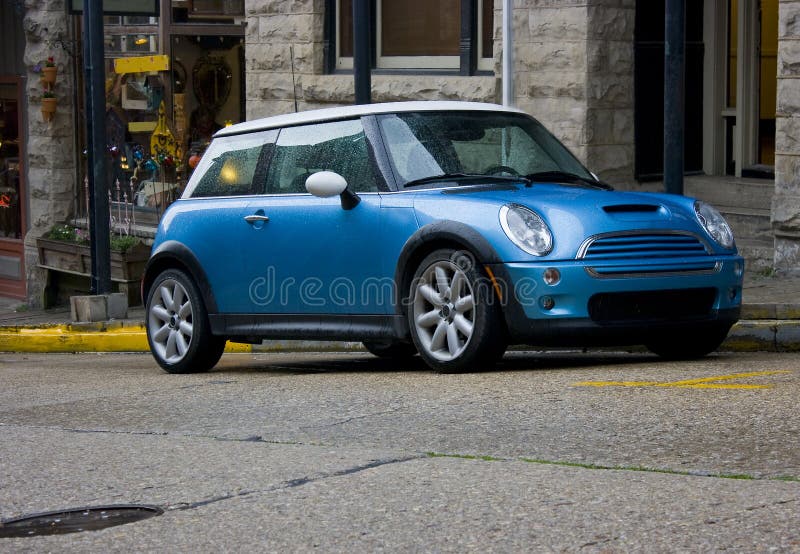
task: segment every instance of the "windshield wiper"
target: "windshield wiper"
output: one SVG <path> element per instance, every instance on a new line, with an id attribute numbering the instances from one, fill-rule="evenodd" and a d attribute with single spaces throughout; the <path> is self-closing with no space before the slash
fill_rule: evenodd
<path id="1" fill-rule="evenodd" d="M 530 184 L 530 180 L 524 176 L 496 175 L 491 175 L 472 173 L 465 173 L 460 172 L 456 173 L 448 173 L 411 180 L 403 185 L 405 188 L 443 181 L 472 181 L 476 180 L 498 182 L 521 182 L 526 184 Z"/>
<path id="2" fill-rule="evenodd" d="M 546 171 L 537 172 L 526 175 L 526 178 L 533 182 L 577 183 L 605 190 L 614 190 L 609 184 L 596 180 L 580 176 L 572 173 L 556 170 Z"/>

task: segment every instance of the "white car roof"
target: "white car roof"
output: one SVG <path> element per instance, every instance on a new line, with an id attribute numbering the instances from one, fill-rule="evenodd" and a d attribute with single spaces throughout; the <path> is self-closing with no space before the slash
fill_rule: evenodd
<path id="1" fill-rule="evenodd" d="M 485 111 L 519 113 L 525 113 L 520 110 L 495 104 L 475 102 L 447 101 L 413 101 L 407 102 L 382 103 L 346 106 L 314 110 L 274 116 L 236 124 L 219 130 L 214 136 L 219 137 L 239 134 L 301 124 L 313 123 L 378 114 L 404 112 L 435 111 Z"/>

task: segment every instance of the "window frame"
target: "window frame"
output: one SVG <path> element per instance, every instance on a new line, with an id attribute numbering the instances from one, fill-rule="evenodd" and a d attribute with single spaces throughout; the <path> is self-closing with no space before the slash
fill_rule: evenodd
<path id="1" fill-rule="evenodd" d="M 358 116 L 352 117 L 338 118 L 307 122 L 273 128 L 277 133 L 275 140 L 271 143 L 270 155 L 263 169 L 263 186 L 256 196 L 312 196 L 308 191 L 292 192 L 268 191 L 267 180 L 273 169 L 272 165 L 276 160 L 277 145 L 282 132 L 287 129 L 293 129 L 347 121 L 360 121 L 365 136 L 369 167 L 375 178 L 377 190 L 373 191 L 357 191 L 348 184 L 348 189 L 359 195 L 370 194 L 379 194 L 394 191 L 394 183 L 387 174 L 387 167 L 382 142 L 374 116 Z"/>
<path id="2" fill-rule="evenodd" d="M 215 138 L 206 150 L 197 166 L 190 177 L 181 199 L 201 200 L 227 198 L 236 198 L 257 196 L 263 194 L 266 183 L 266 175 L 273 156 L 275 143 L 279 134 L 279 128 L 220 137 Z M 262 140 L 262 149 L 255 167 L 251 181 L 251 192 L 245 194 L 213 195 L 194 196 L 195 191 L 215 160 L 211 155 L 216 153 L 212 148 L 216 141 L 222 142 L 223 147 L 239 143 L 243 140 Z M 236 148 L 227 148 L 221 152 L 231 152 Z"/>
<path id="3" fill-rule="evenodd" d="M 376 73 L 453 73 L 466 76 L 492 73 L 495 65 L 494 52 L 491 58 L 481 58 L 483 47 L 482 24 L 483 2 L 489 2 L 494 4 L 494 0 L 461 0 L 461 10 L 459 56 L 381 56 L 381 29 L 380 20 L 382 3 L 389 0 L 372 0 L 370 17 L 371 37 L 371 69 Z M 339 15 L 341 0 L 326 0 L 325 34 L 324 45 L 326 73 L 348 73 L 353 71 L 353 57 L 341 57 L 340 39 L 341 32 Z"/>

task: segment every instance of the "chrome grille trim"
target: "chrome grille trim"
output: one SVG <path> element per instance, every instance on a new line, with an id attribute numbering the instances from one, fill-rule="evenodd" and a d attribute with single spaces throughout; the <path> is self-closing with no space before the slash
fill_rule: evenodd
<path id="1" fill-rule="evenodd" d="M 608 239 L 616 239 L 629 238 L 633 240 L 640 240 L 649 236 L 658 239 L 659 237 L 667 241 L 675 237 L 684 237 L 694 239 L 696 243 L 702 246 L 704 251 L 703 255 L 709 255 L 712 251 L 708 242 L 696 234 L 688 231 L 672 230 L 640 230 L 638 231 L 625 231 L 601 234 L 592 236 L 588 238 L 582 243 L 577 252 L 576 259 L 585 259 L 589 250 L 595 243 Z M 633 252 L 624 257 L 632 257 Z"/>
<path id="2" fill-rule="evenodd" d="M 674 230 L 640 230 L 600 234 L 588 238 L 580 246 L 576 258 L 596 265 L 584 267 L 589 276 L 599 279 L 685 276 L 719 273 L 722 267 L 722 263 L 708 257 L 712 252 L 709 243 L 693 232 Z"/>
<path id="3" fill-rule="evenodd" d="M 667 277 L 688 276 L 702 275 L 719 273 L 722 268 L 722 263 L 717 261 L 712 268 L 706 269 L 678 270 L 653 271 L 633 272 L 628 271 L 620 272 L 607 271 L 605 268 L 602 273 L 597 271 L 595 267 L 584 267 L 585 271 L 590 277 L 598 279 L 627 278 Z"/>

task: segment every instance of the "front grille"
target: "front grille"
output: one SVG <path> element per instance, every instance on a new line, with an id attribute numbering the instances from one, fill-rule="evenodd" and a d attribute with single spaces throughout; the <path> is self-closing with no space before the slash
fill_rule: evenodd
<path id="1" fill-rule="evenodd" d="M 660 257 L 690 257 L 707 256 L 706 246 L 696 236 L 689 234 L 668 234 L 656 233 L 654 234 L 633 234 L 600 236 L 589 241 L 587 245 L 583 247 L 579 257 L 586 260 L 633 259 Z"/>
<path id="2" fill-rule="evenodd" d="M 705 273 L 717 271 L 719 267 L 716 261 L 710 258 L 706 244 L 693 234 L 685 233 L 659 233 L 635 233 L 604 235 L 588 239 L 580 249 L 577 257 L 591 263 L 587 267 L 587 272 L 594 277 L 606 277 L 619 276 Z"/>
<path id="3" fill-rule="evenodd" d="M 597 323 L 604 323 L 650 321 L 672 321 L 701 318 L 709 315 L 715 303 L 717 292 L 715 288 L 690 289 L 608 293 L 595 294 L 590 298 L 588 307 L 590 318 Z"/>

